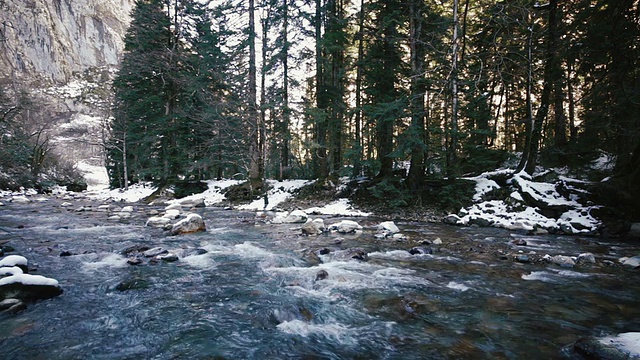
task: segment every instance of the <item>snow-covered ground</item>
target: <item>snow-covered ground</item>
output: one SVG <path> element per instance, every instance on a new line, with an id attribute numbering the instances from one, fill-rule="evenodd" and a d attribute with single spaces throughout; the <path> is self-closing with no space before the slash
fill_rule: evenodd
<path id="1" fill-rule="evenodd" d="M 583 190 L 575 186 L 581 181 L 561 176 L 554 182 L 543 182 L 534 180 L 531 176 L 523 172 L 517 173 L 507 169 L 488 172 L 475 177 L 466 178 L 476 183 L 476 193 L 473 197 L 474 202 L 471 206 L 461 209 L 458 213 L 447 216 L 446 222 L 466 226 L 476 224 L 482 226 L 492 226 L 515 230 L 564 232 L 570 234 L 588 234 L 597 231 L 602 224 L 590 213 L 597 205 L 584 205 L 578 200 Z M 100 201 L 137 202 L 153 193 L 157 189 L 148 183 L 133 185 L 126 191 L 122 189 L 109 190 L 107 186 L 107 174 L 103 167 L 82 163 L 78 166 L 83 170 L 90 186 L 87 192 L 87 197 Z M 261 198 L 246 204 L 238 205 L 236 209 L 253 211 L 276 210 L 286 201 L 295 195 L 299 189 L 312 183 L 308 180 L 287 180 L 283 181 L 269 180 L 269 190 L 266 201 Z M 206 191 L 173 202 L 192 202 L 196 200 L 203 200 L 206 206 L 223 206 L 228 205 L 224 194 L 227 188 L 242 182 L 241 180 L 210 180 Z M 302 209 L 306 214 L 355 216 L 366 216 L 370 214 L 354 208 L 348 199 L 340 199 L 324 206 Z M 498 179 L 502 179 L 503 186 L 498 184 Z M 563 188 L 562 195 L 558 189 Z"/>
<path id="2" fill-rule="evenodd" d="M 598 206 L 586 206 L 580 203 L 576 194 L 583 190 L 571 187 L 571 193 L 567 195 L 560 194 L 557 189 L 559 183 L 540 182 L 534 181 L 530 175 L 523 172 L 515 173 L 511 170 L 497 170 L 466 179 L 476 182 L 476 193 L 473 197 L 474 204 L 467 208 L 461 209 L 459 213 L 450 217 L 450 222 L 460 225 L 482 224 L 516 230 L 529 230 L 542 229 L 554 231 L 561 231 L 572 234 L 591 233 L 597 230 L 601 225 L 600 221 L 591 215 L 591 211 Z M 506 190 L 510 195 L 505 199 L 486 197 L 490 193 L 501 189 L 500 185 L 493 179 L 497 177 L 508 177 Z M 569 188 L 571 183 L 577 183 L 581 181 L 559 176 L 559 181 Z M 557 217 L 549 217 L 540 207 L 562 213 Z"/>
<path id="3" fill-rule="evenodd" d="M 102 179 L 103 183 L 97 182 L 86 191 L 89 197 L 98 201 L 137 202 L 153 193 L 157 189 L 148 183 L 131 185 L 128 190 L 120 189 L 109 190 L 106 184 L 105 177 L 100 177 L 105 174 L 101 172 L 99 167 L 94 167 L 84 164 L 82 168 L 91 178 Z M 314 182 L 313 181 L 296 179 L 279 181 L 273 180 L 268 181 L 270 188 L 268 194 L 266 207 L 264 197 L 249 203 L 237 206 L 237 209 L 252 211 L 275 210 L 283 203 L 294 196 L 295 192 L 301 188 Z M 224 193 L 231 186 L 241 184 L 242 180 L 212 180 L 206 181 L 208 189 L 201 193 L 188 196 L 184 198 L 169 201 L 169 203 L 177 202 L 186 203 L 203 200 L 206 206 L 222 206 L 227 202 Z M 305 209 L 303 211 L 309 214 L 326 215 L 359 216 L 367 216 L 371 214 L 355 209 L 348 199 L 340 199 L 324 206 Z"/>

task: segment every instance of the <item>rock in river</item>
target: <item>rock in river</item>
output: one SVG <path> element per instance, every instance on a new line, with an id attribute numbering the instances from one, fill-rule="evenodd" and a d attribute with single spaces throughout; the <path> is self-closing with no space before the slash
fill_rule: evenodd
<path id="1" fill-rule="evenodd" d="M 33 300 L 46 299 L 60 295 L 63 291 L 58 284 L 57 280 L 38 275 L 23 274 L 16 271 L 14 274 L 0 279 L 0 300 L 12 298 L 22 300 Z M 12 269 L 18 269 L 16 266 Z"/>
<path id="2" fill-rule="evenodd" d="M 190 214 L 185 218 L 174 224 L 171 230 L 171 235 L 188 234 L 198 232 L 205 231 L 206 229 L 205 223 L 201 216 L 197 214 Z"/>
<path id="3" fill-rule="evenodd" d="M 308 219 L 306 223 L 302 226 L 302 233 L 306 235 L 317 235 L 322 233 L 325 229 L 325 225 L 323 219 L 313 219 L 315 220 Z"/>
<path id="4" fill-rule="evenodd" d="M 329 229 L 337 231 L 339 233 L 350 233 L 355 232 L 359 230 L 362 230 L 362 226 L 357 223 L 357 222 L 350 220 L 344 220 L 337 223 L 335 223 L 329 226 Z"/>

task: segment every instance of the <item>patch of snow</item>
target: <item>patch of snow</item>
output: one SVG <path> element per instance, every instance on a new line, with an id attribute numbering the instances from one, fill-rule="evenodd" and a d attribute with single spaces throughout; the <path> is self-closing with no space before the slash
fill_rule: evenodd
<path id="1" fill-rule="evenodd" d="M 16 275 L 23 274 L 23 270 L 20 268 L 16 266 L 12 267 L 0 267 L 0 276 L 9 275 Z"/>
<path id="2" fill-rule="evenodd" d="M 470 289 L 469 287 L 463 284 L 452 281 L 450 281 L 447 285 L 446 287 L 451 289 L 458 290 L 464 292 Z"/>
<path id="3" fill-rule="evenodd" d="M 105 166 L 100 166 L 92 165 L 88 163 L 81 161 L 77 163 L 77 168 L 84 174 L 84 178 L 87 183 L 87 191 L 93 191 L 108 190 L 109 186 L 109 180 L 107 172 Z"/>
<path id="4" fill-rule="evenodd" d="M 25 257 L 18 255 L 9 255 L 0 260 L 0 267 L 12 267 L 18 265 L 28 266 L 28 261 Z"/>
<path id="5" fill-rule="evenodd" d="M 238 207 L 241 210 L 272 210 L 279 205 L 293 196 L 293 192 L 305 186 L 313 183 L 313 181 L 305 180 L 286 180 L 282 181 L 272 180 L 267 181 L 271 188 L 267 194 L 268 203 L 266 205 L 263 198 L 258 199 L 248 204 L 242 205 Z"/>
<path id="6" fill-rule="evenodd" d="M 120 189 L 116 189 L 105 191 L 100 191 L 88 192 L 87 194 L 89 198 L 99 201 L 106 201 L 108 200 L 122 202 L 137 202 L 153 193 L 157 188 L 150 183 L 143 183 L 141 184 L 136 184 L 129 186 L 128 190 Z"/>
<path id="7" fill-rule="evenodd" d="M 370 213 L 355 210 L 348 199 L 343 198 L 336 201 L 321 207 L 312 207 L 304 210 L 307 214 L 324 215 L 347 216 L 369 216 Z"/>
<path id="8" fill-rule="evenodd" d="M 224 180 L 212 180 L 206 181 L 208 189 L 203 192 L 198 194 L 194 194 L 171 202 L 169 203 L 179 202 L 177 203 L 195 202 L 196 200 L 203 199 L 206 206 L 214 206 L 224 202 L 225 198 L 224 191 L 228 188 L 232 186 L 237 185 L 244 181 L 238 180 L 232 180 L 226 179 Z"/>
<path id="9" fill-rule="evenodd" d="M 57 286 L 59 284 L 57 280 L 45 277 L 40 275 L 22 274 L 16 274 L 11 276 L 0 279 L 0 286 L 17 283 L 27 285 Z"/>

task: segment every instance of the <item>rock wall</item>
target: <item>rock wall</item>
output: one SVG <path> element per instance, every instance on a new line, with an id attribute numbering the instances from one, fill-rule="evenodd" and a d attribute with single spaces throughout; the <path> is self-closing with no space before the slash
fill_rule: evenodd
<path id="1" fill-rule="evenodd" d="M 0 77 L 16 79 L 25 82 L 33 80 L 50 85 L 67 83 L 75 76 L 89 68 L 117 65 L 123 48 L 123 38 L 130 20 L 130 13 L 135 0 L 0 0 Z"/>

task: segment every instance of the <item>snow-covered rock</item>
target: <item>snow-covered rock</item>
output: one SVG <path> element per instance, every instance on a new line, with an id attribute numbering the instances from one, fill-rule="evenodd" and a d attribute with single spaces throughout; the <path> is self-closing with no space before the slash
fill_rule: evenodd
<path id="1" fill-rule="evenodd" d="M 167 254 L 168 252 L 169 251 L 161 247 L 155 247 L 144 251 L 142 254 L 146 257 L 155 257 L 161 255 Z"/>
<path id="2" fill-rule="evenodd" d="M 582 338 L 576 341 L 573 345 L 573 350 L 583 358 L 603 360 L 636 360 L 640 359 L 640 332 L 630 332 L 597 338 L 592 337 Z"/>
<path id="3" fill-rule="evenodd" d="M 582 253 L 578 255 L 576 262 L 579 264 L 595 264 L 596 262 L 595 256 L 591 253 Z"/>
<path id="4" fill-rule="evenodd" d="M 135 211 L 134 210 L 133 206 L 124 206 L 121 210 L 121 212 L 131 213 Z"/>
<path id="5" fill-rule="evenodd" d="M 148 219 L 145 225 L 146 226 L 156 227 L 161 228 L 171 223 L 171 219 L 163 216 L 162 217 L 158 216 L 155 216 Z"/>
<path id="6" fill-rule="evenodd" d="M 0 260 L 0 267 L 5 267 L 24 266 L 24 267 L 28 266 L 28 261 L 25 257 L 18 255 L 9 255 Z"/>
<path id="7" fill-rule="evenodd" d="M 12 268 L 10 276 L 0 278 L 0 300 L 10 299 L 33 300 L 45 299 L 60 295 L 63 292 L 59 285 L 57 280 L 38 275 L 24 274 L 17 266 Z"/>
<path id="8" fill-rule="evenodd" d="M 443 222 L 450 225 L 459 225 L 461 221 L 461 219 L 458 215 L 454 214 L 449 214 L 443 218 Z"/>
<path id="9" fill-rule="evenodd" d="M 194 233 L 196 232 L 205 231 L 206 229 L 205 223 L 201 216 L 197 214 L 189 214 L 186 218 L 181 220 L 174 224 L 171 230 L 171 234 L 174 235 Z"/>
<path id="10" fill-rule="evenodd" d="M 166 210 L 164 215 L 162 216 L 164 217 L 171 220 L 176 219 L 180 216 L 181 212 L 180 210 L 176 209 L 168 209 L 170 210 Z"/>
<path id="11" fill-rule="evenodd" d="M 563 255 L 559 255 L 551 256 L 547 254 L 542 258 L 547 261 L 560 266 L 563 267 L 574 267 L 576 263 L 575 264 L 575 260 L 571 257 Z"/>
<path id="12" fill-rule="evenodd" d="M 179 210 L 181 213 L 182 209 L 182 205 L 179 203 L 174 203 L 165 207 L 165 211 L 168 210 Z"/>
<path id="13" fill-rule="evenodd" d="M 325 228 L 324 220 L 319 218 L 315 219 L 308 219 L 306 223 L 302 226 L 302 233 L 306 235 L 316 235 L 320 234 L 324 232 Z"/>
<path id="14" fill-rule="evenodd" d="M 383 232 L 389 235 L 397 233 L 400 231 L 396 224 L 392 221 L 387 221 L 380 223 L 377 227 L 378 230 Z"/>
<path id="15" fill-rule="evenodd" d="M 329 230 L 334 231 L 336 231 L 340 233 L 352 233 L 357 231 L 362 230 L 362 226 L 357 223 L 357 222 L 350 220 L 342 220 L 342 221 L 332 224 L 329 226 Z"/>
<path id="16" fill-rule="evenodd" d="M 30 199 L 23 195 L 19 195 L 21 196 L 14 196 L 11 198 L 11 202 L 16 203 L 23 204 L 30 203 L 31 201 Z"/>
<path id="17" fill-rule="evenodd" d="M 285 217 L 282 219 L 282 223 L 303 223 L 307 221 L 308 217 L 308 216 L 304 211 L 300 210 L 294 210 Z"/>
<path id="18" fill-rule="evenodd" d="M 618 260 L 623 264 L 623 265 L 635 268 L 640 267 L 640 255 L 636 255 L 638 256 L 628 257 L 624 257 Z"/>

